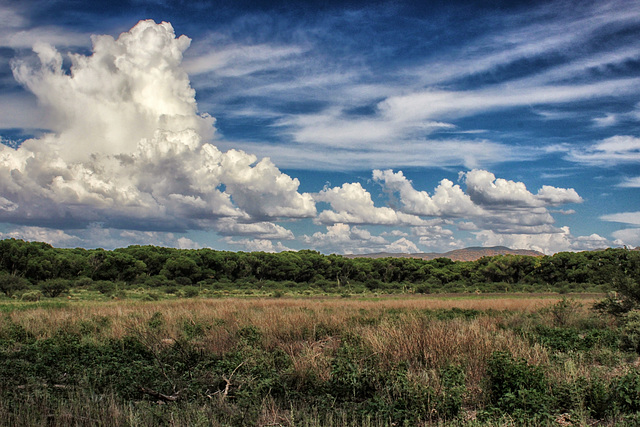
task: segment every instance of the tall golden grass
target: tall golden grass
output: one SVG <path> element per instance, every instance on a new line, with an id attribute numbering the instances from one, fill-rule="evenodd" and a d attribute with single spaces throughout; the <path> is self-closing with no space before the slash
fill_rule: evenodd
<path id="1" fill-rule="evenodd" d="M 479 390 L 487 359 L 493 351 L 505 350 L 534 364 L 546 364 L 548 355 L 545 349 L 525 341 L 510 330 L 499 326 L 509 316 L 536 311 L 557 304 L 559 297 L 527 297 L 496 296 L 459 298 L 423 297 L 360 299 L 352 298 L 310 299 L 279 298 L 247 299 L 192 299 L 150 302 L 128 301 L 70 303 L 62 308 L 36 308 L 12 312 L 0 319 L 0 327 L 10 321 L 21 325 L 37 338 L 47 338 L 56 331 L 92 327 L 91 339 L 119 338 L 141 330 L 157 312 L 161 314 L 162 324 L 150 339 L 158 339 L 158 345 L 183 338 L 185 324 L 202 325 L 203 331 L 196 344 L 206 351 L 222 355 L 237 345 L 237 331 L 244 327 L 255 326 L 261 333 L 261 345 L 265 348 L 281 348 L 291 357 L 296 375 L 305 378 L 310 372 L 325 380 L 330 374 L 330 358 L 339 345 L 339 339 L 348 333 L 360 337 L 379 357 L 380 363 L 391 365 L 403 361 L 416 376 L 455 363 L 466 367 L 468 387 L 472 390 Z M 427 310 L 453 309 L 493 311 L 491 316 L 438 320 L 428 315 Z M 585 297 L 584 307 L 594 300 Z"/>

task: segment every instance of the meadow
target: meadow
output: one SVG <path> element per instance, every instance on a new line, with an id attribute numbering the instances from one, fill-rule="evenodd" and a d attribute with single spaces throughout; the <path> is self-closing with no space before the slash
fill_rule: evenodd
<path id="1" fill-rule="evenodd" d="M 351 296 L 209 298 L 205 294 L 195 297 L 145 301 L 141 299 L 84 300 L 74 293 L 31 303 L 5 297 L 0 303 L 0 424 L 5 425 L 203 426 L 250 425 L 268 426 L 533 425 L 632 425 L 640 422 L 640 369 L 638 365 L 640 317 L 627 313 L 624 318 L 592 309 L 602 296 L 574 294 L 568 298 L 555 294 Z"/>

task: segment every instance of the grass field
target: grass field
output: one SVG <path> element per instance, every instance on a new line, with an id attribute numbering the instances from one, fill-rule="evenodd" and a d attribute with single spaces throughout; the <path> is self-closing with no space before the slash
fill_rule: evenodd
<path id="1" fill-rule="evenodd" d="M 601 295 L 574 295 L 569 299 L 553 295 L 473 295 L 457 295 L 350 298 L 198 298 L 144 302 L 137 300 L 105 301 L 77 301 L 59 298 L 30 303 L 5 300 L 0 305 L 0 423 L 7 425 L 333 425 L 625 425 L 640 421 L 640 374 L 636 349 L 637 331 L 617 326 L 615 319 L 592 311 L 591 306 Z"/>

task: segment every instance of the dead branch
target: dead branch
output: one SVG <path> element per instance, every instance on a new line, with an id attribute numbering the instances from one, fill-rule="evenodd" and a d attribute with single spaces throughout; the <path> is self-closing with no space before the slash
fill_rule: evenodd
<path id="1" fill-rule="evenodd" d="M 172 395 L 166 395 L 144 387 L 140 387 L 140 388 L 142 392 L 162 401 L 169 402 L 173 402 L 178 400 L 179 395 L 180 391 Z"/>

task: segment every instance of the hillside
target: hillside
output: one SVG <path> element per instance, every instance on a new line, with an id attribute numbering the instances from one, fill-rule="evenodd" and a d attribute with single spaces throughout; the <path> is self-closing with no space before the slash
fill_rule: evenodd
<path id="1" fill-rule="evenodd" d="M 454 250 L 443 253 L 414 253 L 410 254 L 400 253 L 385 253 L 387 252 L 357 255 L 344 255 L 348 258 L 383 258 L 387 257 L 408 258 L 414 258 L 426 260 L 430 260 L 438 258 L 447 258 L 456 261 L 474 261 L 486 256 L 507 255 L 543 256 L 544 254 L 538 251 L 519 249 L 512 249 L 502 246 L 494 247 L 472 247 Z"/>

